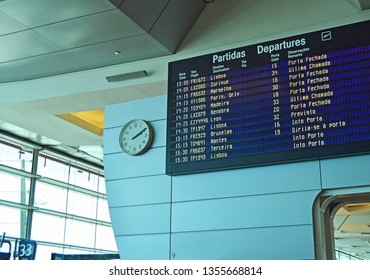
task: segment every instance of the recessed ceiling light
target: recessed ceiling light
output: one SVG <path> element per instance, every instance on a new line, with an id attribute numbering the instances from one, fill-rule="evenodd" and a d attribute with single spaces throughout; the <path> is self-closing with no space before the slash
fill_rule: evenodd
<path id="1" fill-rule="evenodd" d="M 116 55 L 121 55 L 121 51 L 116 50 L 114 53 Z"/>

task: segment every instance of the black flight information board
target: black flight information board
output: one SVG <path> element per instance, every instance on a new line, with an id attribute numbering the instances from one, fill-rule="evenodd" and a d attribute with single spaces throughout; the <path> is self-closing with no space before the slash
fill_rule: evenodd
<path id="1" fill-rule="evenodd" d="M 166 173 L 173 175 L 305 160 L 370 152 L 370 21 L 367 21 L 238 48 L 169 63 L 167 137 L 167 160 Z"/>

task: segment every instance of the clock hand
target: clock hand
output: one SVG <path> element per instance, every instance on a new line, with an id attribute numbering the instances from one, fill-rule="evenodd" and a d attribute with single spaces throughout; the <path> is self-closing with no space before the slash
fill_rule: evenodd
<path id="1" fill-rule="evenodd" d="M 131 140 L 133 140 L 140 136 L 142 134 L 148 129 L 146 128 L 145 128 L 133 137 L 132 138 Z"/>

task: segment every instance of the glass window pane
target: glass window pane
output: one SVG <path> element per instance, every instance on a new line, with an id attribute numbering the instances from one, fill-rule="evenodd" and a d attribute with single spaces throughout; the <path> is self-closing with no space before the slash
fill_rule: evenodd
<path id="1" fill-rule="evenodd" d="M 104 221 L 109 222 L 111 221 L 110 216 L 108 204 L 107 200 L 103 199 L 98 199 L 98 208 L 97 219 L 100 220 Z"/>
<path id="2" fill-rule="evenodd" d="M 63 249 L 62 247 L 58 247 L 42 245 L 38 244 L 37 247 L 36 251 L 36 255 L 35 260 L 51 260 L 51 257 L 52 253 L 63 253 Z"/>
<path id="3" fill-rule="evenodd" d="M 97 191 L 98 189 L 98 176 L 95 174 L 82 169 L 80 169 L 76 167 L 71 167 L 70 174 L 70 179 L 69 183 L 73 185 L 76 185 L 90 190 Z"/>
<path id="4" fill-rule="evenodd" d="M 60 161 L 54 160 L 48 157 L 40 156 L 38 162 L 38 169 L 37 173 L 42 176 L 45 177 L 53 178 L 53 179 L 68 183 L 69 177 L 69 165 L 66 163 Z"/>
<path id="5" fill-rule="evenodd" d="M 110 227 L 99 225 L 97 225 L 96 232 L 96 248 L 99 249 L 117 251 L 117 247 L 114 235 L 113 229 Z"/>
<path id="6" fill-rule="evenodd" d="M 37 182 L 35 190 L 35 201 L 34 206 L 41 208 L 48 209 L 60 212 L 66 212 L 67 190 L 63 189 L 39 182 Z"/>
<path id="7" fill-rule="evenodd" d="M 65 248 L 63 254 L 68 255 L 81 255 L 88 254 L 92 254 L 95 253 L 89 250 L 81 250 L 70 248 Z"/>
<path id="8" fill-rule="evenodd" d="M 40 240 L 50 242 L 60 243 L 64 243 L 65 218 L 53 216 L 35 212 L 33 215 L 32 236 L 31 239 L 36 240 Z"/>
<path id="9" fill-rule="evenodd" d="M 28 171 L 26 172 L 31 172 L 32 162 L 32 153 L 24 151 L 19 147 L 7 145 L 6 143 L 0 142 L 0 164 L 1 164 L 18 169 Z"/>
<path id="10" fill-rule="evenodd" d="M 105 194 L 106 194 L 106 193 L 105 177 L 104 176 L 100 176 L 99 179 L 99 183 L 98 192 Z"/>
<path id="11" fill-rule="evenodd" d="M 29 188 L 30 184 L 29 179 L 26 179 L 18 177 L 4 173 L 0 173 L 0 199 L 18 203 L 27 204 L 28 204 L 29 192 Z"/>
<path id="12" fill-rule="evenodd" d="M 70 190 L 68 194 L 68 202 L 67 213 L 80 216 L 89 218 L 96 219 L 96 215 L 97 199 L 96 197 L 92 197 L 87 195 L 75 192 Z"/>
<path id="13" fill-rule="evenodd" d="M 26 225 L 27 211 L 8 207 L 4 206 L 0 206 L 0 233 L 1 235 L 5 232 L 7 236 L 24 238 Z"/>
<path id="14" fill-rule="evenodd" d="M 66 232 L 65 237 L 66 235 L 65 243 L 67 244 L 94 248 L 95 234 L 95 225 L 89 223 L 77 221 L 75 220 L 67 219 L 66 226 Z"/>

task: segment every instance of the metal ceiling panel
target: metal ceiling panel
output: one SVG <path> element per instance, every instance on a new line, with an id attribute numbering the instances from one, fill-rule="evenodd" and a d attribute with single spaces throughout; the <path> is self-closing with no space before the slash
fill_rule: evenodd
<path id="1" fill-rule="evenodd" d="M 150 0 L 125 0 L 119 7 L 124 13 L 132 19 L 146 31 L 149 32 L 150 30 L 158 19 L 168 3 L 171 1 L 169 0 L 158 0 L 154 1 Z"/>
<path id="2" fill-rule="evenodd" d="M 5 1 L 0 3 L 0 7 L 1 11 L 21 23 L 31 28 L 71 19 L 113 9 L 116 7 L 108 1 L 104 0 L 62 0 L 64 1 L 56 0 L 12 0 L 10 1 Z"/>
<path id="3" fill-rule="evenodd" d="M 16 81 L 90 69 L 94 67 L 100 67 L 166 55 L 173 53 L 206 3 L 202 0 L 114 0 L 110 1 L 104 0 L 11 0 L 0 2 L 0 64 L 4 63 L 0 69 L 4 69 L 0 76 L 0 82 Z M 79 63 L 71 57 L 66 57 L 65 50 L 89 64 Z M 123 7 L 134 19 L 130 18 L 114 5 Z M 118 57 L 112 55 L 116 50 L 121 51 L 122 55 Z M 150 31 L 149 35 L 140 25 Z M 31 69 L 31 73 L 25 73 Z"/>
<path id="4" fill-rule="evenodd" d="M 69 49 L 121 38 L 133 36 L 145 33 L 140 27 L 129 18 L 121 13 L 118 9 L 100 13 L 71 20 L 57 23 L 33 29 L 38 33 L 63 49 Z"/>
<path id="5" fill-rule="evenodd" d="M 8 82 L 12 81 L 19 80 L 20 77 L 14 73 L 10 71 L 8 67 L 3 64 L 0 64 L 0 82 Z"/>
<path id="6" fill-rule="evenodd" d="M 78 71 L 85 69 L 89 66 L 66 52 L 56 52 L 48 54 L 29 58 L 16 61 L 9 63 L 5 63 L 2 65 L 17 75 L 18 81 L 20 77 L 25 80 L 34 79 L 40 77 L 45 77 L 69 72 Z M 7 81 L 8 82 L 16 81 L 16 79 L 9 77 Z M 3 76 L 2 81 L 6 79 Z"/>
<path id="7" fill-rule="evenodd" d="M 34 56 L 53 52 L 61 50 L 49 41 L 43 38 L 31 30 L 27 30 L 27 31 L 15 33 L 5 36 L 0 36 L 0 63 Z"/>
<path id="8" fill-rule="evenodd" d="M 67 51 L 73 55 L 89 64 L 91 68 L 106 66 L 107 64 L 111 65 L 129 62 L 137 60 L 172 54 L 148 34 L 144 34 L 139 36 L 135 36 L 117 40 L 102 43 L 73 49 Z M 122 53 L 117 56 L 114 52 L 118 50 Z"/>
<path id="9" fill-rule="evenodd" d="M 15 20 L 5 14 L 1 12 L 0 13 L 0 27 L 1 25 L 0 32 L 0 36 L 6 34 L 17 32 L 27 29 L 27 27 L 21 24 Z"/>
<path id="10" fill-rule="evenodd" d="M 182 41 L 187 33 L 202 11 L 206 4 L 204 0 L 189 0 L 185 1 L 181 0 L 171 0 L 149 33 L 171 51 L 174 52 Z"/>

